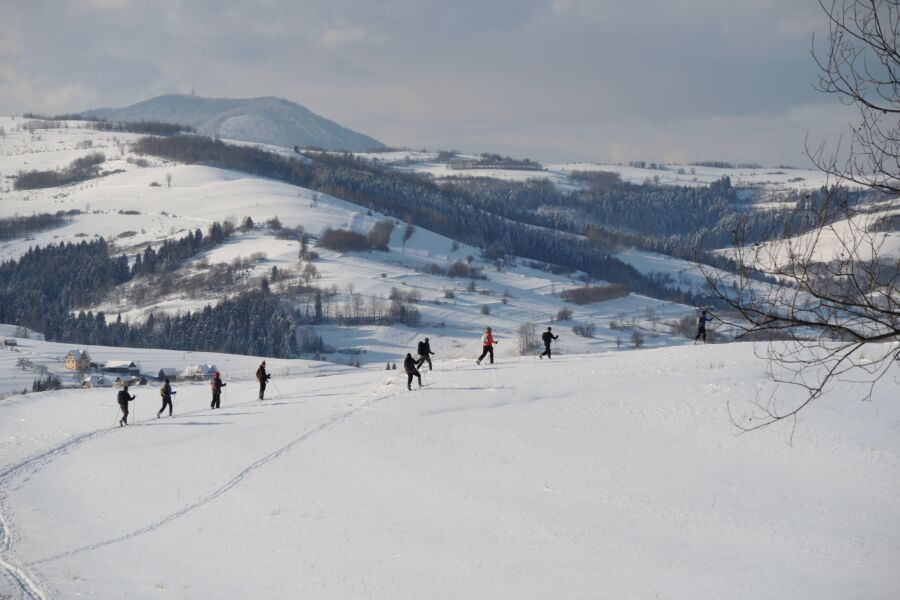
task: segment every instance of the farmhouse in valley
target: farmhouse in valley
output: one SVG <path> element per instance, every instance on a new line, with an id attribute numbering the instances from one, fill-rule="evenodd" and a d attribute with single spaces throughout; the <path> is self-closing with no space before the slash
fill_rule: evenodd
<path id="1" fill-rule="evenodd" d="M 157 380 L 162 381 L 167 378 L 171 381 L 177 380 L 177 371 L 175 368 L 167 367 L 160 369 L 157 375 Z"/>
<path id="2" fill-rule="evenodd" d="M 133 361 L 119 360 L 108 360 L 101 369 L 106 372 L 127 375 L 138 375 L 140 372 L 140 368 L 139 364 Z"/>
<path id="3" fill-rule="evenodd" d="M 66 368 L 72 370 L 84 370 L 89 369 L 91 365 L 90 361 L 90 357 L 86 351 L 81 349 L 69 351 L 66 357 Z"/>

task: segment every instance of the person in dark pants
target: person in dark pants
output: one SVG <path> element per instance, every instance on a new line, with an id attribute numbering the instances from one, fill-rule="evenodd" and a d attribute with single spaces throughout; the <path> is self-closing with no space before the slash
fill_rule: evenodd
<path id="1" fill-rule="evenodd" d="M 410 353 L 408 353 L 404 361 L 404 367 L 408 377 L 407 387 L 411 392 L 411 384 L 414 377 L 418 378 L 419 387 L 423 386 L 422 385 L 421 375 L 417 369 L 415 361 Z"/>
<path id="2" fill-rule="evenodd" d="M 419 359 L 416 364 L 417 369 L 422 367 L 425 362 L 428 362 L 430 372 L 432 369 L 432 362 L 430 356 L 435 354 L 431 351 L 429 339 L 425 338 L 424 342 L 419 342 L 417 348 Z"/>
<path id="3" fill-rule="evenodd" d="M 262 362 L 256 373 L 256 377 L 259 383 L 260 388 L 259 391 L 259 400 L 263 400 L 266 387 L 267 383 L 271 376 L 271 375 L 266 372 L 266 362 L 262 360 Z"/>
<path id="4" fill-rule="evenodd" d="M 707 316 L 707 311 L 703 310 L 701 315 L 698 319 L 698 331 L 695 337 L 695 341 L 699 340 L 702 336 L 702 340 L 706 343 L 707 339 L 706 323 L 712 321 L 713 319 Z"/>
<path id="5" fill-rule="evenodd" d="M 220 373 L 217 370 L 211 382 L 212 396 L 211 408 L 216 409 L 220 408 L 220 399 L 222 388 L 228 385 L 221 381 Z"/>
<path id="6" fill-rule="evenodd" d="M 128 402 L 135 400 L 136 397 L 128 393 L 128 386 L 124 385 L 122 390 L 119 391 L 117 395 L 117 400 L 123 415 L 119 422 L 119 426 L 121 427 L 128 424 L 127 421 L 129 414 Z"/>
<path id="7" fill-rule="evenodd" d="M 486 355 L 490 355 L 490 364 L 494 364 L 494 357 L 493 346 L 497 343 L 492 336 L 492 329 L 488 326 L 482 337 L 483 351 L 480 357 L 477 359 L 476 364 L 479 365 Z"/>
<path id="8" fill-rule="evenodd" d="M 551 344 L 553 340 L 558 339 L 558 336 L 552 333 L 552 327 L 548 327 L 546 331 L 542 335 L 542 340 L 545 346 L 545 351 L 538 356 L 542 359 L 546 355 L 550 360 L 552 357 L 551 348 Z"/>
<path id="9" fill-rule="evenodd" d="M 165 410 L 167 406 L 169 410 L 169 416 L 172 417 L 173 410 L 172 399 L 172 395 L 178 393 L 171 390 L 170 380 L 166 378 L 163 385 L 160 389 L 160 393 L 162 397 L 162 406 L 156 415 L 159 419 L 161 415 Z"/>

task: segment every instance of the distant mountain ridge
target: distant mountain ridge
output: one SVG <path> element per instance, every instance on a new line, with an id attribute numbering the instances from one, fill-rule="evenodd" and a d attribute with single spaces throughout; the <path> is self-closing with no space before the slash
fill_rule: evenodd
<path id="1" fill-rule="evenodd" d="M 179 94 L 166 94 L 122 108 L 101 108 L 84 111 L 82 115 L 117 121 L 161 121 L 193 126 L 201 134 L 229 139 L 288 147 L 298 146 L 313 146 L 328 150 L 366 151 L 384 148 L 384 144 L 373 138 L 352 130 L 316 114 L 304 107 L 288 100 L 272 97 L 242 99 L 210 98 Z"/>

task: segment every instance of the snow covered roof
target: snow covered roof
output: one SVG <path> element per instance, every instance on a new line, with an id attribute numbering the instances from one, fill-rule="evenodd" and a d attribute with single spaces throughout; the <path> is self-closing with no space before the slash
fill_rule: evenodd
<path id="1" fill-rule="evenodd" d="M 109 385 L 109 380 L 105 376 L 98 374 L 90 374 L 84 376 L 82 380 L 82 384 L 89 384 L 92 386 L 105 386 Z"/>
<path id="2" fill-rule="evenodd" d="M 124 368 L 131 369 L 139 369 L 139 364 L 133 361 L 117 360 L 108 360 L 104 365 L 105 370 L 106 369 Z"/>
<path id="3" fill-rule="evenodd" d="M 169 367 L 164 367 L 159 370 L 159 374 L 160 373 L 166 376 L 173 376 L 177 375 L 177 371 L 175 368 Z"/>
<path id="4" fill-rule="evenodd" d="M 76 350 L 70 350 L 66 358 L 71 357 L 77 359 L 90 359 L 86 351 L 81 349 Z"/>

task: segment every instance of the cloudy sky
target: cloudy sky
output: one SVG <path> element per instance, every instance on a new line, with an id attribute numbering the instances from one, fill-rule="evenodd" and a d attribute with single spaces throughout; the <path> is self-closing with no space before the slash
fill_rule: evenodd
<path id="1" fill-rule="evenodd" d="M 221 0 L 0 0 L 0 114 L 77 111 L 100 106 L 123 106 L 163 93 L 197 91 L 198 95 L 217 97 L 281 96 L 390 145 L 498 152 L 547 160 L 723 160 L 804 165 L 804 138 L 836 137 L 846 125 L 848 110 L 813 89 L 816 72 L 810 53 L 812 33 L 824 33 L 828 27 L 815 0 L 265 0 L 234 2 Z"/>

